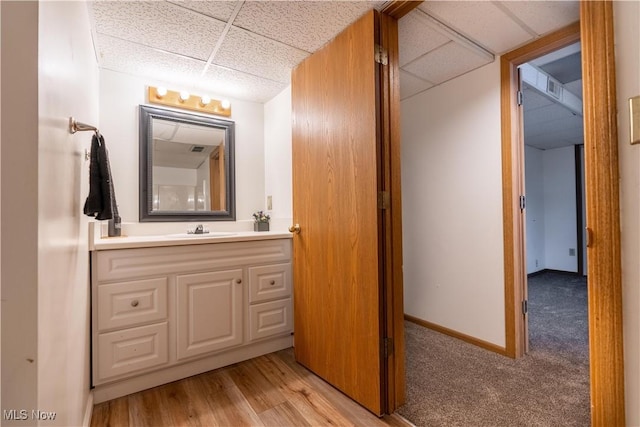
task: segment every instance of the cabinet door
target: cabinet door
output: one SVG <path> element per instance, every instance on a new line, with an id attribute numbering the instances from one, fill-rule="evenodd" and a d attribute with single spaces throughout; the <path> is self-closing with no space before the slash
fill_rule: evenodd
<path id="1" fill-rule="evenodd" d="M 242 269 L 184 275 L 177 276 L 176 280 L 177 288 L 177 359 L 182 359 L 216 351 L 241 344 L 243 340 L 242 330 L 243 308 Z"/>

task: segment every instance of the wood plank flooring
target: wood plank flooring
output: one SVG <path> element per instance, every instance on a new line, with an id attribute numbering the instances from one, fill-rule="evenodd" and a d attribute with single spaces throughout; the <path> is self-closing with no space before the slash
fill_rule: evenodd
<path id="1" fill-rule="evenodd" d="M 164 426 L 357 426 L 412 426 L 400 416 L 394 415 L 378 418 L 312 373 L 295 362 L 291 348 L 182 380 L 99 404 L 94 407 L 91 423 L 91 427 Z"/>

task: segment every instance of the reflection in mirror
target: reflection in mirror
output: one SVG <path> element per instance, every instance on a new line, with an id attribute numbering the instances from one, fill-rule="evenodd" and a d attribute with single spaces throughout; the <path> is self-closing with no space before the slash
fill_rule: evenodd
<path id="1" fill-rule="evenodd" d="M 140 221 L 235 220 L 233 186 L 233 136 L 234 126 L 233 122 L 209 117 L 140 105 Z"/>

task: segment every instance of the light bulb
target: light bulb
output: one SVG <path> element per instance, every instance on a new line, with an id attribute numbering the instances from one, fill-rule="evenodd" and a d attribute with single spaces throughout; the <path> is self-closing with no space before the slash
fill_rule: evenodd
<path id="1" fill-rule="evenodd" d="M 211 101 L 211 98 L 208 96 L 205 95 L 201 97 L 201 104 L 204 106 L 208 105 Z"/>
<path id="2" fill-rule="evenodd" d="M 181 91 L 180 94 L 180 98 L 183 102 L 188 100 L 190 98 L 190 94 L 186 91 Z"/>
<path id="3" fill-rule="evenodd" d="M 225 99 L 221 101 L 221 106 L 223 109 L 227 109 L 230 108 L 231 104 L 230 101 Z"/>
<path id="4" fill-rule="evenodd" d="M 167 93 L 167 89 L 163 87 L 158 87 L 156 90 L 157 97 L 160 98 L 164 97 Z"/>

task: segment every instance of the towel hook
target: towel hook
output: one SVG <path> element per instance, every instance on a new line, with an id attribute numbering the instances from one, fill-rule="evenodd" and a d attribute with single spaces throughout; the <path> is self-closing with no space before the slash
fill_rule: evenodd
<path id="1" fill-rule="evenodd" d="M 96 136 L 100 136 L 99 130 L 95 127 L 81 122 L 76 121 L 72 116 L 70 117 L 69 118 L 69 131 L 72 135 L 79 131 L 94 131 L 96 135 Z"/>

